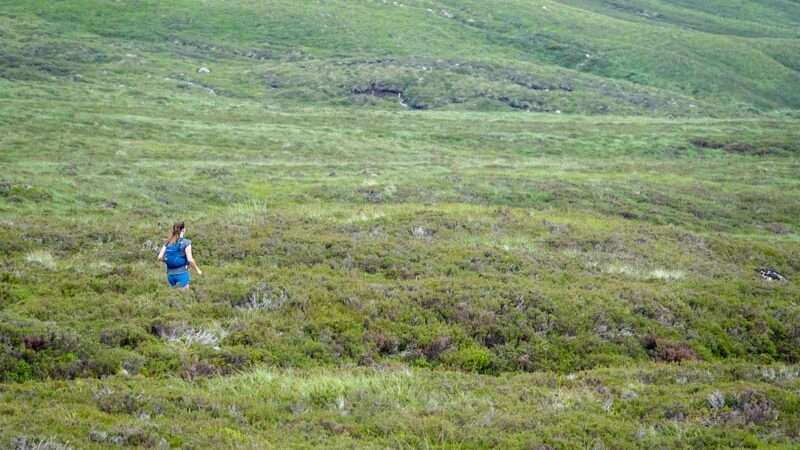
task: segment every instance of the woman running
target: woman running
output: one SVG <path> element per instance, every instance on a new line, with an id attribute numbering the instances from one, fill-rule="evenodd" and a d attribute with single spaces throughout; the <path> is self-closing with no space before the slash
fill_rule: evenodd
<path id="1" fill-rule="evenodd" d="M 176 222 L 173 226 L 170 236 L 160 250 L 158 257 L 159 261 L 164 262 L 167 268 L 167 281 L 171 287 L 178 287 L 184 289 L 188 289 L 191 279 L 189 271 L 190 266 L 194 268 L 198 275 L 202 275 L 202 272 L 197 265 L 193 257 L 192 252 L 191 241 L 185 238 L 186 229 L 183 222 Z"/>

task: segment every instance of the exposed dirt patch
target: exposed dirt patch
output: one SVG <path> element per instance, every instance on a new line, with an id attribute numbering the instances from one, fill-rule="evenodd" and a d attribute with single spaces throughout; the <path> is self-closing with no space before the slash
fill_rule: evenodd
<path id="1" fill-rule="evenodd" d="M 388 97 L 390 96 L 395 97 L 404 93 L 404 89 L 401 85 L 378 81 L 376 82 L 372 82 L 365 85 L 356 85 L 350 90 L 354 94 L 358 94 L 369 95 L 379 97 Z"/>
<path id="2" fill-rule="evenodd" d="M 496 99 L 515 109 L 529 110 L 533 110 L 538 111 L 542 109 L 542 105 L 535 101 L 531 101 L 508 97 L 506 96 L 502 96 Z"/>
<path id="3" fill-rule="evenodd" d="M 365 95 L 380 98 L 388 98 L 392 97 L 397 98 L 401 105 L 412 109 L 423 110 L 429 107 L 427 104 L 412 96 L 407 95 L 407 91 L 405 87 L 398 83 L 383 81 L 374 81 L 363 84 L 357 84 L 350 89 L 352 95 Z"/>
<path id="4" fill-rule="evenodd" d="M 728 152 L 732 153 L 749 154 L 765 154 L 769 152 L 765 150 L 756 149 L 752 144 L 744 143 L 733 143 L 725 146 L 724 149 Z"/>
<path id="5" fill-rule="evenodd" d="M 0 78 L 4 78 L 10 80 L 39 80 L 46 76 L 66 76 L 70 74 L 70 70 L 59 63 L 38 60 L 33 58 L 0 52 Z"/>
<path id="6" fill-rule="evenodd" d="M 713 149 L 719 149 L 724 147 L 724 144 L 716 142 L 703 138 L 695 138 L 690 140 L 690 143 L 695 146 L 700 148 Z"/>
<path id="7" fill-rule="evenodd" d="M 444 352 L 450 348 L 453 344 L 452 338 L 448 336 L 441 336 L 432 340 L 428 345 L 424 346 L 422 350 L 422 354 L 429 360 L 435 360 Z"/>
<path id="8" fill-rule="evenodd" d="M 666 362 L 680 362 L 686 360 L 695 360 L 699 359 L 696 353 L 684 342 L 675 342 L 652 336 L 647 336 L 642 339 L 642 345 L 651 357 L 657 361 Z"/>
<path id="9" fill-rule="evenodd" d="M 720 149 L 732 154 L 749 155 L 763 156 L 773 154 L 779 154 L 787 152 L 791 152 L 795 149 L 789 144 L 779 143 L 758 143 L 754 144 L 741 142 L 728 143 L 724 143 L 705 138 L 694 138 L 689 141 L 694 147 L 705 149 Z"/>
<path id="10" fill-rule="evenodd" d="M 763 228 L 775 234 L 782 235 L 787 235 L 792 233 L 792 228 L 788 225 L 780 223 L 770 223 L 763 225 Z"/>
<path id="11" fill-rule="evenodd" d="M 275 89 L 279 89 L 287 83 L 279 75 L 269 72 L 264 74 L 264 81 L 270 88 Z"/>
<path id="12" fill-rule="evenodd" d="M 192 380 L 199 378 L 203 378 L 212 377 L 219 374 L 223 371 L 214 364 L 205 359 L 194 359 L 189 361 L 185 361 L 181 370 L 180 375 L 183 379 Z"/>

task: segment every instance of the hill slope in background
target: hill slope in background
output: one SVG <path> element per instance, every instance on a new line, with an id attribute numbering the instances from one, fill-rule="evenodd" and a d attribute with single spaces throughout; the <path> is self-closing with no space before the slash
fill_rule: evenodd
<path id="1" fill-rule="evenodd" d="M 797 1 L 679 0 L 452 0 L 432 1 L 322 0 L 73 0 L 25 2 L 0 0 L 0 448 L 27 449 L 179 448 L 183 449 L 344 448 L 524 449 L 579 448 L 797 448 L 800 440 L 800 164 L 798 13 Z M 187 293 L 168 288 L 155 254 L 175 219 L 184 219 L 204 276 L 195 276 Z M 775 269 L 785 280 L 767 280 L 758 269 Z"/>
<path id="2" fill-rule="evenodd" d="M 0 77 L 13 80 L 76 79 L 89 87 L 132 85 L 145 91 L 197 87 L 222 95 L 269 100 L 283 103 L 372 104 L 398 108 L 512 109 L 600 114 L 714 115 L 800 107 L 800 6 L 792 1 L 691 2 L 646 0 L 626 1 L 520 1 L 489 2 L 480 0 L 358 1 L 176 1 L 167 3 L 155 1 L 117 2 L 82 0 L 44 3 L 4 2 L 0 15 Z M 197 76 L 198 67 L 209 65 L 209 76 Z"/>

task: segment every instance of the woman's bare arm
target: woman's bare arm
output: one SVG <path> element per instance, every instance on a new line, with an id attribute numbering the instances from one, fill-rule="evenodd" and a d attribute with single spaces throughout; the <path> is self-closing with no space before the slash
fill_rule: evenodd
<path id="1" fill-rule="evenodd" d="M 192 253 L 192 249 L 191 245 L 185 248 L 185 250 L 188 262 L 189 262 L 190 266 L 194 268 L 198 275 L 202 275 L 202 272 L 197 265 L 193 257 Z"/>
<path id="2" fill-rule="evenodd" d="M 164 261 L 166 246 L 162 246 L 159 252 L 158 256 L 158 260 L 162 262 Z"/>

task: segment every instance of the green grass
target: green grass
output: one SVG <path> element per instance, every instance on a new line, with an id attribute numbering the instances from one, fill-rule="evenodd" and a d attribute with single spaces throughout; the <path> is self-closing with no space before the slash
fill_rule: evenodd
<path id="1" fill-rule="evenodd" d="M 196 383 L 178 380 L 110 379 L 9 385 L 0 396 L 11 401 L 24 394 L 26 402 L 1 406 L 4 425 L 26 430 L 28 436 L 46 436 L 56 443 L 79 444 L 81 448 L 106 448 L 113 443 L 148 448 L 308 448 L 312 447 L 347 448 L 535 448 L 542 446 L 573 448 L 695 448 L 699 447 L 758 448 L 791 448 L 797 437 L 797 368 L 782 367 L 734 366 L 727 368 L 714 366 L 664 367 L 651 365 L 635 369 L 611 369 L 564 375 L 550 373 L 520 374 L 492 377 L 452 372 L 401 369 L 289 370 L 263 369 L 236 376 Z"/>
<path id="2" fill-rule="evenodd" d="M 7 1 L 0 17 L 0 31 L 4 44 L 2 77 L 14 79 L 78 78 L 88 86 L 129 84 L 134 80 L 140 95 L 166 86 L 200 90 L 213 89 L 218 95 L 264 99 L 269 102 L 359 105 L 375 103 L 402 108 L 392 95 L 389 99 L 353 93 L 373 83 L 402 90 L 406 105 L 413 108 L 508 109 L 589 114 L 728 115 L 797 107 L 800 100 L 794 88 L 800 80 L 797 57 L 799 8 L 791 2 L 746 2 L 732 8 L 726 1 L 705 5 L 656 1 L 616 2 L 584 1 L 504 2 L 419 0 L 396 4 L 371 1 L 271 2 L 206 2 L 199 8 L 195 1 L 116 3 L 85 0 L 32 5 Z M 196 74 L 197 67 L 209 65 L 211 74 Z"/>
<path id="3" fill-rule="evenodd" d="M 792 448 L 798 445 L 797 365 L 800 361 L 800 131 L 796 108 L 798 7 L 791 2 L 544 1 L 296 2 L 73 2 L 3 2 L 0 12 L 0 361 L 0 447 L 103 448 L 108 446 L 198 448 L 691 448 L 703 447 Z M 155 253 L 174 220 L 185 219 L 203 273 L 186 293 L 168 289 Z M 779 270 L 789 281 L 767 282 L 756 271 L 764 267 Z"/>

